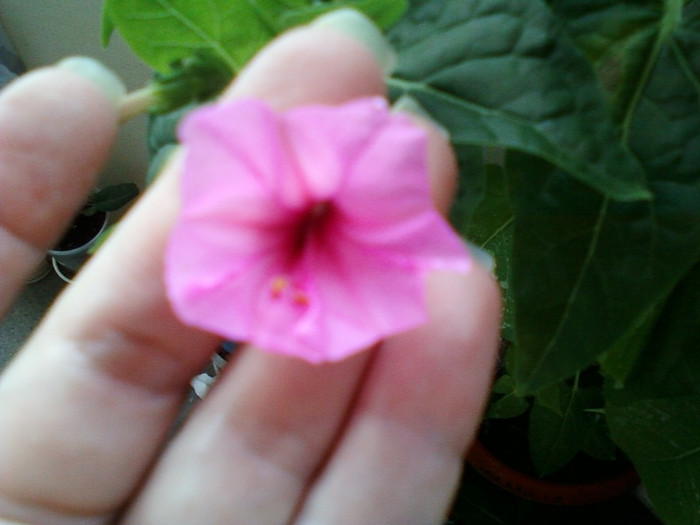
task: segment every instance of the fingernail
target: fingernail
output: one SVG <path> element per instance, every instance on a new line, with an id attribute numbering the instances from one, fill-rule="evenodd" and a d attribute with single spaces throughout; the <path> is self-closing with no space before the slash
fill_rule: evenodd
<path id="1" fill-rule="evenodd" d="M 100 62 L 90 57 L 74 56 L 62 60 L 55 66 L 67 70 L 86 78 L 105 94 L 112 103 L 117 106 L 122 97 L 126 94 L 126 87 L 118 76 Z"/>
<path id="2" fill-rule="evenodd" d="M 392 111 L 399 112 L 403 112 L 417 117 L 430 123 L 442 134 L 445 139 L 449 140 L 450 136 L 448 130 L 434 119 L 420 104 L 417 100 L 409 95 L 402 95 L 392 106 Z"/>
<path id="3" fill-rule="evenodd" d="M 394 70 L 397 60 L 396 54 L 380 30 L 370 18 L 356 10 L 349 8 L 342 8 L 320 16 L 313 22 L 313 26 L 325 27 L 345 33 L 363 43 L 373 54 L 380 65 L 385 75 L 389 75 Z"/>
<path id="4" fill-rule="evenodd" d="M 473 259 L 480 265 L 486 269 L 493 274 L 495 269 L 496 264 L 493 255 L 484 249 L 472 243 L 467 241 L 467 246 L 470 253 Z"/>

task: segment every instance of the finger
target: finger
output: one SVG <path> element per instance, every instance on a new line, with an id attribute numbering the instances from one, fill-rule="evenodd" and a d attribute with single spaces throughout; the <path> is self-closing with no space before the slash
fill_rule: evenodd
<path id="1" fill-rule="evenodd" d="M 137 205 L 113 235 L 64 294 L 19 357 L 6 372 L 0 386 L 0 516 L 44 523 L 100 522 L 126 501 L 151 463 L 177 411 L 190 378 L 199 370 L 215 345 L 215 337 L 184 327 L 171 311 L 164 292 L 162 277 L 162 257 L 170 228 L 177 213 L 178 172 L 174 163 Z M 273 63 L 276 70 L 298 94 L 298 104 L 306 100 L 297 68 L 302 67 L 320 83 L 334 82 L 346 98 L 379 93 L 383 87 L 381 75 L 371 54 L 354 39 L 328 31 L 308 28 L 283 37 L 285 44 L 275 44 L 241 76 L 241 84 L 259 68 L 263 70 Z M 264 77 L 257 82 L 261 93 L 283 104 L 283 99 Z M 291 370 L 287 375 L 291 382 L 296 375 Z M 288 47 L 298 50 L 289 56 Z"/>
<path id="2" fill-rule="evenodd" d="M 338 525 L 368 525 L 378 523 L 393 525 L 440 523 L 444 517 L 460 474 L 463 456 L 478 424 L 489 386 L 498 345 L 500 304 L 498 290 L 493 279 L 487 271 L 477 265 L 466 275 L 441 273 L 431 275 L 428 288 L 429 324 L 386 341 L 378 352 L 342 438 L 330 462 L 320 474 L 295 524 L 304 525 L 331 523 Z"/>
<path id="3" fill-rule="evenodd" d="M 251 349 L 242 351 L 169 448 L 126 518 L 124 523 L 189 523 L 204 519 L 210 523 L 285 523 L 293 511 L 308 479 L 333 440 L 370 354 L 365 354 L 337 363 L 313 366 L 295 359 L 272 355 Z M 235 98 L 256 95 L 280 110 L 306 103 L 340 103 L 357 97 L 382 95 L 384 90 L 382 73 L 372 55 L 359 43 L 345 35 L 315 27 L 290 33 L 276 42 L 252 62 L 226 97 Z M 188 504 L 203 485 L 209 487 L 206 505 L 196 506 Z M 251 484 L 255 486 L 255 494 L 250 493 Z"/>
<path id="4" fill-rule="evenodd" d="M 74 284 L 67 288 L 24 348 L 5 371 L 0 382 L 0 488 L 0 515 L 33 523 L 101 523 L 128 498 L 162 443 L 183 399 L 189 378 L 196 374 L 215 345 L 215 337 L 183 327 L 172 314 L 165 299 L 160 277 L 162 252 L 170 219 L 176 212 L 174 181 L 164 178 L 146 197 L 83 270 Z"/>
<path id="5" fill-rule="evenodd" d="M 46 253 L 83 201 L 108 155 L 116 134 L 117 122 L 114 106 L 103 91 L 84 77 L 66 69 L 53 67 L 40 70 L 22 77 L 3 90 L 0 96 L 0 269 L 0 317 L 4 312 L 28 276 Z"/>

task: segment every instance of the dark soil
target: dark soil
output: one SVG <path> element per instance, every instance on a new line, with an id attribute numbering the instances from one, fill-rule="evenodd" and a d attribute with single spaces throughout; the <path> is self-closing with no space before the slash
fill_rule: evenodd
<path id="1" fill-rule="evenodd" d="M 106 219 L 106 212 L 99 212 L 92 215 L 79 214 L 73 221 L 70 228 L 64 235 L 60 242 L 56 246 L 53 250 L 62 251 L 69 251 L 80 247 L 89 242 L 98 235 Z"/>

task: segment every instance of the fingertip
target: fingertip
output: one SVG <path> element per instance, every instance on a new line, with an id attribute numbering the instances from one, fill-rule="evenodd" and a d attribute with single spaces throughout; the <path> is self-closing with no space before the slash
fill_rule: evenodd
<path id="1" fill-rule="evenodd" d="M 449 330 L 454 329 L 454 335 L 459 339 L 476 338 L 485 342 L 496 340 L 500 325 L 501 311 L 501 293 L 498 283 L 492 273 L 477 260 L 472 260 L 472 265 L 467 273 L 460 273 L 447 271 L 435 272 L 430 275 L 428 290 L 428 302 L 432 311 L 432 317 L 437 320 L 446 332 L 444 335 L 449 336 Z M 493 345 L 484 344 L 485 349 Z"/>
<path id="2" fill-rule="evenodd" d="M 492 274 L 494 273 L 496 267 L 496 263 L 494 258 L 492 254 L 483 248 L 471 242 L 467 242 L 468 249 L 472 259 L 476 261 L 479 265 Z"/>
<path id="3" fill-rule="evenodd" d="M 224 95 L 224 100 L 249 96 L 264 100 L 277 110 L 284 110 L 295 106 L 312 103 L 325 104 L 340 104 L 356 98 L 381 95 L 385 94 L 384 76 L 381 65 L 367 46 L 347 34 L 322 25 L 311 25 L 299 27 L 284 33 L 262 50 L 243 70 L 237 79 Z"/>
<path id="4" fill-rule="evenodd" d="M 424 129 L 427 134 L 428 142 L 428 166 L 430 178 L 431 197 L 436 208 L 442 215 L 447 215 L 450 209 L 457 190 L 458 178 L 458 163 L 449 138 L 449 132 L 438 122 L 412 97 L 407 94 L 398 98 L 391 108 L 393 112 L 406 114 L 417 125 Z"/>
<path id="5" fill-rule="evenodd" d="M 74 56 L 61 60 L 56 66 L 57 68 L 71 72 L 87 80 L 95 87 L 117 108 L 120 101 L 126 94 L 126 87 L 116 74 L 99 61 L 90 57 Z"/>
<path id="6" fill-rule="evenodd" d="M 433 125 L 424 121 L 423 126 L 428 135 L 428 164 L 430 179 L 431 197 L 436 208 L 444 217 L 448 214 L 456 194 L 458 183 L 458 165 L 456 156 L 450 142 L 440 130 Z"/>
<path id="7" fill-rule="evenodd" d="M 117 121 L 115 107 L 99 88 L 74 73 L 54 67 L 41 69 L 23 76 L 13 82 L 0 93 L 0 238 L 0 265 L 4 270 L 0 276 L 1 312 L 19 291 L 25 279 L 62 232 L 94 183 L 95 177 L 107 159 L 117 131 Z"/>
<path id="8" fill-rule="evenodd" d="M 319 17 L 311 25 L 315 27 L 325 27 L 348 35 L 364 45 L 373 55 L 385 75 L 391 75 L 397 63 L 397 55 L 380 29 L 371 19 L 362 13 L 352 8 L 339 8 Z"/>
<path id="9" fill-rule="evenodd" d="M 0 225 L 20 238 L 37 247 L 48 248 L 81 203 L 94 182 L 96 175 L 106 161 L 117 133 L 117 119 L 115 107 L 106 95 L 90 81 L 72 72 L 56 67 L 38 69 L 19 78 L 4 90 L 0 96 L 0 170 L 3 175 L 0 179 Z"/>

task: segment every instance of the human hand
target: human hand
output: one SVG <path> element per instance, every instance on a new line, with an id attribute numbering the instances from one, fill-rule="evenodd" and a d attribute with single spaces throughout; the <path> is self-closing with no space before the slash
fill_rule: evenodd
<path id="1" fill-rule="evenodd" d="M 497 288 L 490 274 L 476 263 L 468 274 L 434 273 L 428 283 L 429 323 L 389 339 L 370 350 L 337 363 L 316 365 L 247 348 L 240 350 L 208 396 L 199 405 L 176 436 L 168 441 L 167 434 L 182 404 L 190 379 L 203 368 L 217 344 L 217 337 L 184 326 L 170 310 L 163 284 L 163 251 L 177 211 L 178 168 L 176 159 L 123 221 L 121 226 L 62 296 L 22 350 L 0 377 L 0 523 L 80 525 L 118 522 L 123 525 L 232 524 L 357 525 L 438 523 L 444 516 L 460 474 L 463 455 L 474 434 L 488 390 L 497 346 L 500 305 Z M 43 255 L 88 192 L 116 134 L 117 118 L 113 104 L 94 85 L 72 72 L 49 67 L 20 80 L 0 97 L 0 299 L 7 302 L 19 290 L 26 270 Z M 279 110 L 308 103 L 335 103 L 385 93 L 382 72 L 366 46 L 344 33 L 311 25 L 281 36 L 255 59 L 223 96 L 230 98 L 256 96 Z M 431 128 L 429 152 L 433 197 L 439 210 L 446 212 L 455 186 L 456 164 L 446 139 Z"/>

